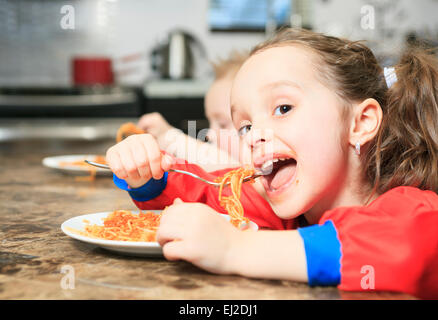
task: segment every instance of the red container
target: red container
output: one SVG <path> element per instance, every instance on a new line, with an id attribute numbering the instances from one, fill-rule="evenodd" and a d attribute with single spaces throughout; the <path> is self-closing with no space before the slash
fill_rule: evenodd
<path id="1" fill-rule="evenodd" d="M 73 76 L 73 81 L 75 85 L 82 86 L 97 85 L 95 84 L 106 85 L 114 85 L 114 76 L 112 66 L 112 59 L 105 57 L 75 57 L 72 62 Z"/>

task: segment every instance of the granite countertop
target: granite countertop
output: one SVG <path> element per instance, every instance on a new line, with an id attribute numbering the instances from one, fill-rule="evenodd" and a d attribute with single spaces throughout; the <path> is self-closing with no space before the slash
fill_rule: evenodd
<path id="1" fill-rule="evenodd" d="M 60 228 L 62 222 L 77 215 L 121 209 L 136 209 L 126 192 L 114 188 L 111 177 L 98 177 L 94 182 L 76 181 L 74 176 L 64 174 L 42 166 L 41 162 L 44 157 L 71 154 L 103 154 L 113 141 L 86 141 L 30 140 L 26 141 L 4 142 L 0 146 L 0 299 L 409 299 L 409 296 L 390 293 L 344 293 L 333 287 L 314 287 L 290 281 L 264 280 L 252 279 L 236 276 L 221 276 L 208 273 L 188 263 L 180 261 L 172 262 L 157 258 L 132 257 L 112 253 L 93 245 L 74 240 L 64 235 Z M 68 286 L 63 271 L 74 270 L 74 288 Z"/>

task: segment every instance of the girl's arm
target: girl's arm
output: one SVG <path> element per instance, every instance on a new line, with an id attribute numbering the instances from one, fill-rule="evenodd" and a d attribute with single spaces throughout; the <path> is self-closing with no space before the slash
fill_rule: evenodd
<path id="1" fill-rule="evenodd" d="M 163 254 L 169 260 L 186 260 L 197 266 L 213 273 L 226 274 L 235 274 L 257 278 L 281 279 L 307 282 L 307 269 L 305 249 L 300 235 L 297 230 L 289 231 L 256 231 L 250 230 L 242 231 L 237 229 L 210 207 L 200 203 L 184 203 L 178 198 L 174 204 L 168 207 L 163 213 L 157 235 L 157 240 L 163 248 Z"/>
<path id="2" fill-rule="evenodd" d="M 254 232 L 246 231 L 240 232 L 239 240 L 231 246 L 227 260 L 228 268 L 231 273 L 249 277 L 271 279 L 280 279 L 304 282 L 308 282 L 306 256 L 303 241 L 298 231 L 294 230 L 288 231 L 262 231 Z"/>
<path id="3" fill-rule="evenodd" d="M 177 129 L 169 124 L 160 113 L 154 112 L 143 115 L 140 119 L 137 125 L 139 127 L 155 137 L 161 149 L 165 150 L 176 157 L 187 160 L 191 163 L 197 164 L 207 171 L 214 171 L 228 168 L 240 165 L 238 161 L 232 158 L 227 152 L 222 150 L 215 145 L 201 141 L 193 137 L 184 134 L 181 130 Z"/>
<path id="4" fill-rule="evenodd" d="M 213 171 L 220 170 L 232 167 L 240 166 L 240 163 L 229 154 L 215 145 L 210 143 L 204 142 L 185 134 L 180 129 L 172 128 L 159 138 L 158 141 L 161 147 L 167 152 L 178 158 L 184 159 L 191 163 L 196 164 L 203 168 L 206 171 Z"/>

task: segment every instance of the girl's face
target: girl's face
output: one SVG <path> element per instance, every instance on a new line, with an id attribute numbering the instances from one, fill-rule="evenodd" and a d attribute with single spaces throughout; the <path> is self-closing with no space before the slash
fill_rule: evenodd
<path id="1" fill-rule="evenodd" d="M 255 168 L 272 173 L 259 178 L 264 187 L 267 198 L 276 214 L 283 219 L 293 218 L 301 214 L 320 215 L 325 211 L 338 204 L 344 189 L 348 184 L 347 174 L 348 168 L 348 131 L 341 120 L 342 102 L 335 93 L 317 80 L 314 65 L 316 59 L 310 51 L 296 46 L 281 46 L 263 50 L 247 60 L 236 76 L 231 95 L 231 103 L 233 122 L 241 138 L 252 151 L 252 161 Z"/>
<path id="2" fill-rule="evenodd" d="M 214 81 L 207 93 L 205 99 L 205 113 L 210 125 L 209 130 L 207 135 L 209 140 L 223 150 L 229 153 L 233 158 L 238 159 L 238 155 L 239 139 L 231 118 L 230 107 L 230 94 L 234 72 L 232 74 Z"/>

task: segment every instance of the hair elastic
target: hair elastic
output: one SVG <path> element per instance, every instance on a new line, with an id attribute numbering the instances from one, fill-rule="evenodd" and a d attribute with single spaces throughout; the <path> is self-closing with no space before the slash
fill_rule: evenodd
<path id="1" fill-rule="evenodd" d="M 384 74 L 386 82 L 388 89 L 395 83 L 397 82 L 397 78 L 396 74 L 395 69 L 394 67 L 385 67 L 384 70 Z"/>

